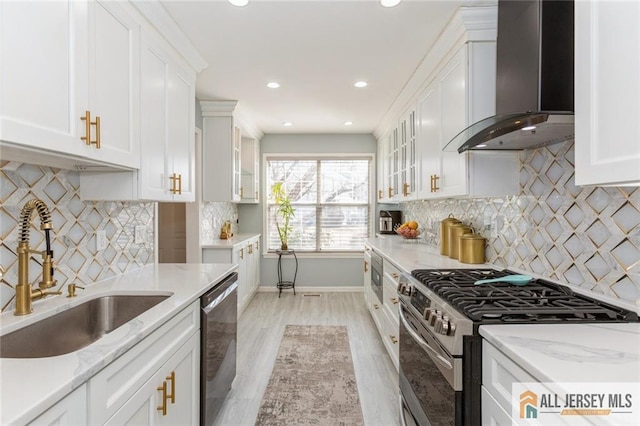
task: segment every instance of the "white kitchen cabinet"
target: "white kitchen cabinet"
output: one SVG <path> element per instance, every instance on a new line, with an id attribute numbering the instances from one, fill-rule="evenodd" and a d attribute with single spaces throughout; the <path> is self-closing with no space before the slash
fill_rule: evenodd
<path id="1" fill-rule="evenodd" d="M 80 173 L 80 187 L 81 197 L 86 200 L 147 200 L 171 202 L 188 202 L 195 201 L 195 71 L 178 58 L 178 53 L 156 33 L 144 32 L 142 36 L 141 51 L 141 90 L 140 131 L 142 156 L 139 170 L 118 172 L 101 171 Z"/>
<path id="2" fill-rule="evenodd" d="M 640 96 L 640 52 L 637 47 L 640 36 L 640 3 L 631 1 L 586 1 L 575 3 L 575 179 L 576 185 L 640 185 L 640 120 Z"/>
<path id="3" fill-rule="evenodd" d="M 382 153 L 384 159 L 383 174 L 383 187 L 379 188 L 383 191 L 382 197 L 378 202 L 396 202 L 400 193 L 400 174 L 399 167 L 400 149 L 398 135 L 398 128 L 394 126 L 384 138 L 385 140 L 383 144 L 384 150 Z"/>
<path id="4" fill-rule="evenodd" d="M 407 201 L 416 199 L 418 188 L 418 168 L 419 164 L 417 160 L 417 139 L 416 116 L 416 108 L 413 106 L 401 116 L 398 128 L 399 148 L 398 162 L 399 178 L 399 191 L 395 197 L 397 201 Z"/>
<path id="5" fill-rule="evenodd" d="M 82 385 L 47 410 L 34 420 L 30 425 L 45 426 L 68 426 L 88 424 L 86 404 L 87 402 L 87 385 Z"/>
<path id="6" fill-rule="evenodd" d="M 418 195 L 421 199 L 466 196 L 496 196 L 517 194 L 519 187 L 519 157 L 517 152 L 467 152 L 459 154 L 456 149 L 445 148 L 448 142 L 469 125 L 494 114 L 495 108 L 495 42 L 471 42 L 463 45 L 440 70 L 435 77 L 418 96 L 418 141 L 421 171 L 421 185 Z"/>
<path id="7" fill-rule="evenodd" d="M 30 2 L 1 2 L 0 7 L 2 50 L 1 72 L 2 78 L 0 140 L 7 142 L 9 147 L 42 150 L 126 168 L 136 168 L 140 165 L 138 123 L 139 73 L 139 26 L 131 13 L 131 6 L 126 3 L 97 1 L 82 1 L 41 2 L 36 8 Z"/>
<path id="8" fill-rule="evenodd" d="M 244 204 L 257 204 L 259 201 L 259 187 L 260 165 L 260 153 L 259 140 L 254 138 L 245 137 L 241 137 L 241 182 L 240 193 L 241 197 L 240 202 Z"/>
<path id="9" fill-rule="evenodd" d="M 202 249 L 202 263 L 230 263 L 238 265 L 238 276 L 237 280 L 238 288 L 238 317 L 245 310 L 258 288 L 260 275 L 260 256 L 259 235 L 257 235 L 232 245 L 216 247 L 206 247 Z"/>
<path id="10" fill-rule="evenodd" d="M 200 379 L 199 351 L 200 337 L 196 332 L 185 344 L 181 346 L 169 360 L 164 364 L 156 372 L 105 424 L 113 426 L 127 424 L 160 425 L 194 425 L 199 423 L 200 403 L 199 405 Z"/>
<path id="11" fill-rule="evenodd" d="M 386 144 L 386 138 L 381 138 L 377 140 L 376 163 L 376 183 L 377 191 L 376 198 L 378 203 L 382 203 L 385 198 L 385 186 L 386 188 L 385 179 L 385 154 L 387 145 Z"/>
<path id="12" fill-rule="evenodd" d="M 155 424 L 156 407 L 162 404 L 160 398 L 161 392 L 157 390 L 171 373 L 175 371 L 176 402 L 167 408 L 174 407 L 174 413 L 182 413 L 185 417 L 173 424 L 191 424 L 195 414 L 190 412 L 193 403 L 199 405 L 199 360 L 200 318 L 199 299 L 149 336 L 114 361 L 88 381 L 90 390 L 88 404 L 89 424 L 103 424 L 108 421 L 114 424 L 124 424 L 125 419 L 138 419 L 144 424 Z M 145 414 L 143 406 L 149 409 Z M 150 422 L 141 421 L 148 418 Z"/>
<path id="13" fill-rule="evenodd" d="M 203 115 L 203 136 L 202 159 L 203 163 L 202 184 L 202 196 L 204 202 L 239 202 L 241 198 L 241 145 L 242 131 L 233 113 L 238 101 L 200 101 Z"/>

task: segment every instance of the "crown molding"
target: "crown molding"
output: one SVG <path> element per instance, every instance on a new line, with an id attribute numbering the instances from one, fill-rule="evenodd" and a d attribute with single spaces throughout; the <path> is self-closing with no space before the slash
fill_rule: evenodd
<path id="1" fill-rule="evenodd" d="M 250 115 L 243 107 L 239 105 L 237 100 L 200 100 L 200 104 L 203 117 L 232 117 L 237 120 L 237 124 L 241 129 L 242 136 L 247 136 L 256 139 L 261 139 L 264 134 L 255 124 Z"/>

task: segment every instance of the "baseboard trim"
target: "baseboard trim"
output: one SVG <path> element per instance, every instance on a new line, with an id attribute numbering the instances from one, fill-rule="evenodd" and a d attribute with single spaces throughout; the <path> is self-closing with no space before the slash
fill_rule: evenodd
<path id="1" fill-rule="evenodd" d="M 301 292 L 312 292 L 316 293 L 321 292 L 327 293 L 328 292 L 364 292 L 364 286 L 334 286 L 330 287 L 308 286 L 295 286 L 296 293 Z M 278 292 L 278 288 L 273 285 L 267 286 L 259 286 L 257 292 Z M 283 292 L 292 290 L 290 289 L 283 289 Z"/>

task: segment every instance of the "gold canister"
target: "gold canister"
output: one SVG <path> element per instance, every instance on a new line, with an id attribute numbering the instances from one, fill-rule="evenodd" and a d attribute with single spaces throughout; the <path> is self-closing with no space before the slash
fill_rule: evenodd
<path id="1" fill-rule="evenodd" d="M 440 223 L 440 251 L 441 255 L 449 256 L 450 252 L 449 239 L 449 235 L 448 230 L 450 226 L 456 224 L 462 223 L 451 214 L 447 218 L 443 219 Z"/>
<path id="2" fill-rule="evenodd" d="M 473 232 L 472 228 L 462 223 L 450 225 L 448 229 L 449 251 L 449 257 L 453 259 L 459 259 L 459 236 Z"/>
<path id="3" fill-rule="evenodd" d="M 473 234 L 464 234 L 459 237 L 459 261 L 463 263 L 474 264 L 480 264 L 485 262 L 485 252 L 486 240 L 481 235 L 471 233 Z"/>

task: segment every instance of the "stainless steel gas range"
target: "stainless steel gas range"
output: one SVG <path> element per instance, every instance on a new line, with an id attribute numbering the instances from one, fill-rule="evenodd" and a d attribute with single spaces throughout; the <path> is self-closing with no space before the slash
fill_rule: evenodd
<path id="1" fill-rule="evenodd" d="M 639 321 L 636 313 L 575 293 L 567 287 L 543 280 L 533 280 L 523 287 L 501 282 L 474 286 L 476 280 L 503 277 L 514 273 L 507 270 L 499 271 L 491 269 L 437 269 L 433 270 L 415 270 L 401 278 L 398 288 L 400 303 L 400 365 L 401 417 L 404 425 L 480 425 L 481 413 L 482 344 L 478 331 L 479 325 L 494 324 L 612 322 Z"/>

